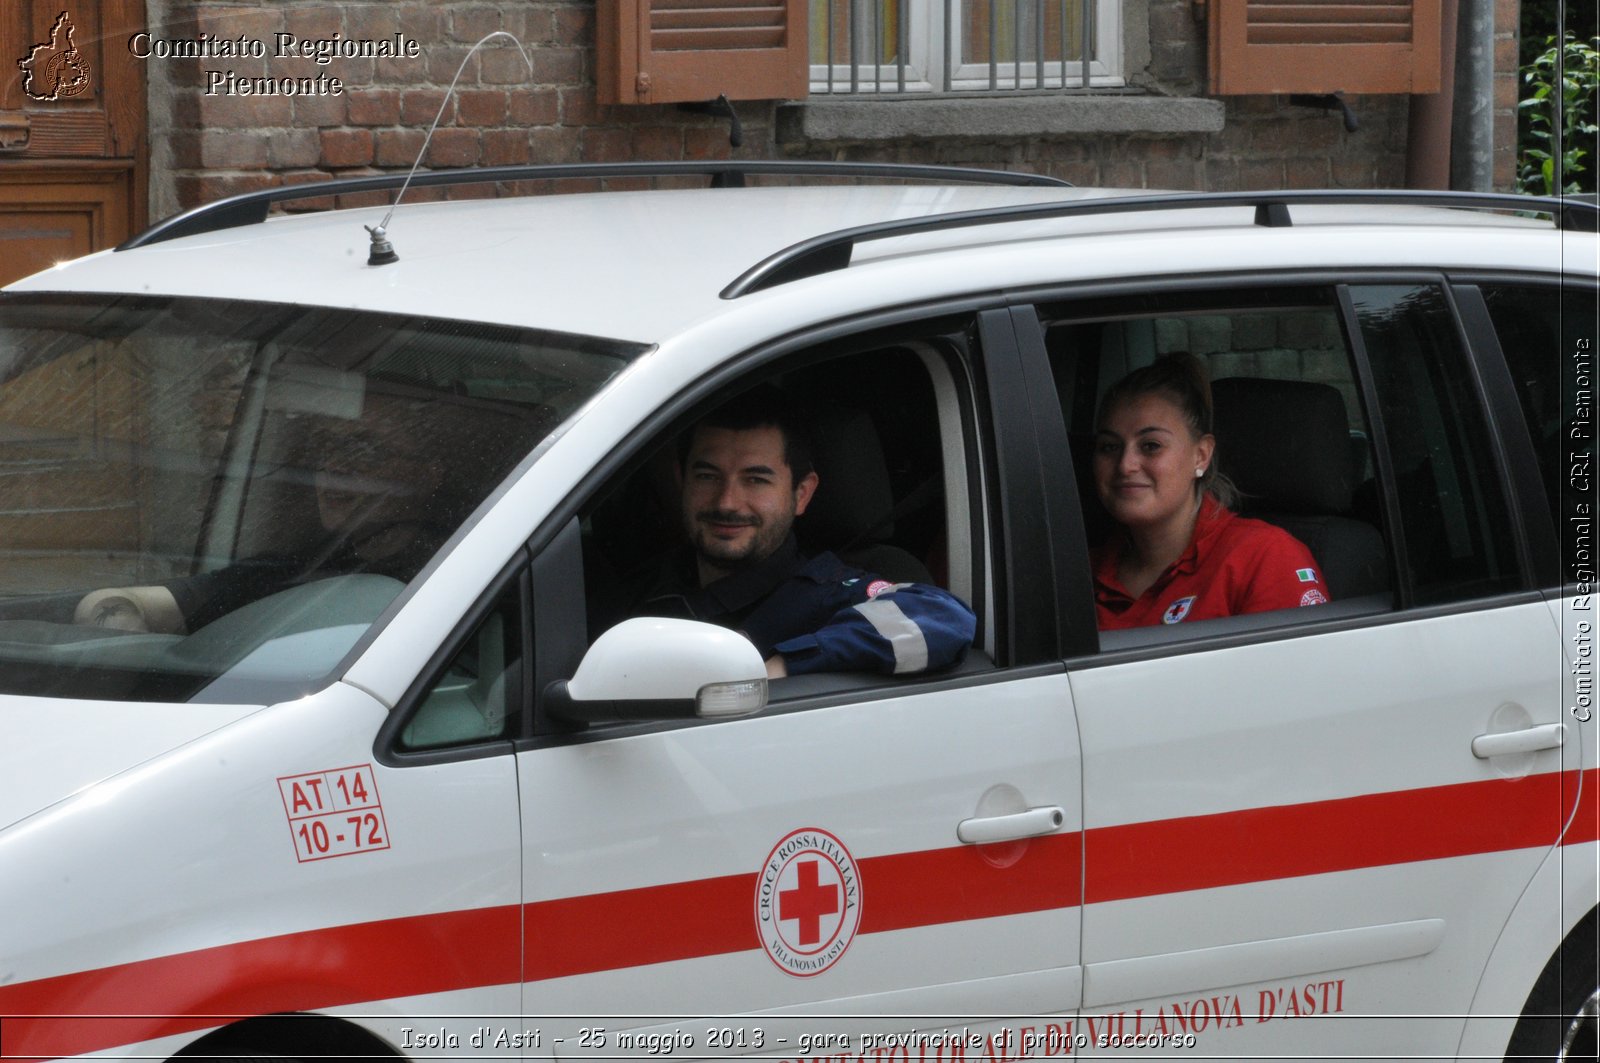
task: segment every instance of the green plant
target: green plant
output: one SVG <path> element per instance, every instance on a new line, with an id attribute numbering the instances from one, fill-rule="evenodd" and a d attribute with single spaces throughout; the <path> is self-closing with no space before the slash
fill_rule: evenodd
<path id="1" fill-rule="evenodd" d="M 1580 42 L 1569 32 L 1560 45 L 1562 62 L 1560 85 L 1556 85 L 1558 46 L 1555 37 L 1546 38 L 1547 48 L 1520 70 L 1528 91 L 1519 104 L 1518 191 L 1539 194 L 1595 192 L 1597 176 L 1591 166 L 1596 134 L 1596 97 L 1600 79 L 1600 38 Z M 1556 107 L 1560 108 L 1561 133 L 1559 146 L 1554 143 Z M 1561 167 L 1557 171 L 1557 150 Z"/>

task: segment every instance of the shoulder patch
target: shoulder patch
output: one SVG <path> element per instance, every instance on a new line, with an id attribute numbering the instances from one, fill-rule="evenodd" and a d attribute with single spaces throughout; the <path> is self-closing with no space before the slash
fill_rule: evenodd
<path id="1" fill-rule="evenodd" d="M 1322 592 L 1314 588 L 1306 591 L 1300 600 L 1300 607 L 1308 606 L 1326 603 L 1328 600 Z"/>
<path id="2" fill-rule="evenodd" d="M 1162 624 L 1172 624 L 1180 622 L 1187 616 L 1196 600 L 1197 596 L 1191 595 L 1176 600 L 1169 605 L 1162 616 Z"/>
<path id="3" fill-rule="evenodd" d="M 1316 571 L 1311 568 L 1304 568 L 1296 570 L 1296 575 L 1299 582 L 1306 583 L 1318 582 L 1318 577 Z"/>

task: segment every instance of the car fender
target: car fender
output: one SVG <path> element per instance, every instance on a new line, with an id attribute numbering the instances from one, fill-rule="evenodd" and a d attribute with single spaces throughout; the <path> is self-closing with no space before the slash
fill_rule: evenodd
<path id="1" fill-rule="evenodd" d="M 1536 981 L 1560 943 L 1596 904 L 1600 883 L 1596 876 L 1597 842 L 1557 845 L 1546 857 L 1500 933 L 1474 997 L 1456 1056 L 1465 1059 L 1501 1059 Z M 1592 807 L 1593 796 L 1585 793 L 1584 808 Z"/>
<path id="2" fill-rule="evenodd" d="M 5 1018 L 6 1052 L 27 1057 L 70 1055 L 216 1027 L 221 1017 L 355 1002 L 351 981 L 372 955 L 361 949 L 363 924 L 377 937 L 400 917 L 399 900 L 356 889 L 361 869 L 298 864 L 276 780 L 297 771 L 328 769 L 370 758 L 371 738 L 387 711 L 370 696 L 340 683 L 314 696 L 264 710 L 80 792 L 0 835 L 0 910 L 28 918 L 7 920 L 0 958 L 0 1015 Z M 93 1022 L 30 1016 L 116 1015 Z M 319 951 L 329 933 L 349 947 Z"/>

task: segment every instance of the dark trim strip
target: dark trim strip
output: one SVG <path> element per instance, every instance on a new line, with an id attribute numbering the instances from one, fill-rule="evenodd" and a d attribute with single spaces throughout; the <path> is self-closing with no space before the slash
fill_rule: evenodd
<path id="1" fill-rule="evenodd" d="M 1055 597 L 1056 635 L 1055 655 L 1063 657 L 1094 650 L 1098 637 L 1089 549 L 1066 421 L 1045 342 L 1044 327 L 1034 305 L 1013 306 L 1011 314 L 1023 386 L 1028 400 L 1028 413 L 1034 427 L 1037 469 L 1044 488 L 1045 522 Z"/>
<path id="2" fill-rule="evenodd" d="M 1516 516 L 1512 525 L 1530 577 L 1529 587 L 1549 586 L 1559 580 L 1559 549 L 1552 517 L 1553 506 L 1547 496 L 1529 426 L 1482 290 L 1478 285 L 1458 284 L 1450 288 L 1466 345 L 1476 372 L 1498 457 L 1509 489 L 1508 505 Z M 1559 295 L 1559 285 L 1548 286 Z"/>
<path id="3" fill-rule="evenodd" d="M 1381 282 L 1355 281 L 1338 285 L 1336 289 L 1341 315 L 1372 442 L 1373 459 L 1385 525 L 1384 530 L 1391 568 L 1391 586 L 1397 608 L 1404 610 L 1414 603 L 1413 581 L 1405 537 L 1403 517 L 1396 487 L 1397 477 L 1373 370 L 1360 320 L 1351 291 L 1352 286 L 1370 286 L 1375 283 L 1390 284 L 1409 283 L 1404 280 L 1391 281 L 1387 278 Z M 1422 283 L 1439 284 L 1443 281 L 1435 274 Z"/>
<path id="4" fill-rule="evenodd" d="M 730 185 L 729 177 L 760 175 L 966 182 L 1023 186 L 1071 187 L 1069 183 L 1046 175 L 962 167 L 788 160 L 708 160 L 702 161 L 583 163 L 488 167 L 336 179 L 260 190 L 224 199 L 166 219 L 116 247 L 121 252 L 177 238 L 262 223 L 274 203 L 364 192 L 396 191 L 408 184 L 414 188 L 544 180 L 706 176 L 719 179 L 711 187 Z"/>
<path id="5" fill-rule="evenodd" d="M 987 485 L 989 527 L 997 529 L 1000 601 L 996 650 L 1002 663 L 1033 664 L 1059 657 L 1053 578 L 1045 574 L 1053 572 L 1050 513 L 1043 485 L 1024 357 L 1020 351 L 1011 310 L 998 308 L 978 314 L 982 368 L 994 459 L 994 480 Z"/>
<path id="6" fill-rule="evenodd" d="M 1423 206 L 1469 210 L 1550 213 L 1558 229 L 1594 232 L 1600 215 L 1594 205 L 1569 199 L 1466 192 L 1362 190 L 1315 191 L 1311 190 L 1196 193 L 1080 199 L 1042 204 L 1024 204 L 871 223 L 806 239 L 761 260 L 730 283 L 720 295 L 728 300 L 794 280 L 847 267 L 858 243 L 977 226 L 1082 216 L 1243 207 L 1256 208 L 1254 225 L 1270 218 L 1274 224 L 1289 224 L 1289 205 Z"/>

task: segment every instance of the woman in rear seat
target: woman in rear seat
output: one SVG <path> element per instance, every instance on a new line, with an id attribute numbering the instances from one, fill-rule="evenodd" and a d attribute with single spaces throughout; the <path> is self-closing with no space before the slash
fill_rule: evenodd
<path id="1" fill-rule="evenodd" d="M 1094 447 L 1094 475 L 1098 496 L 1119 527 L 1093 554 L 1097 620 L 1101 629 L 1117 629 L 1320 604 L 1329 600 L 1322 574 L 1307 548 L 1287 532 L 1266 522 L 1240 517 L 1229 508 L 1236 492 L 1216 468 L 1210 387 L 1204 366 L 1192 355 L 1179 352 L 1133 372 L 1112 386 L 1101 401 Z"/>

